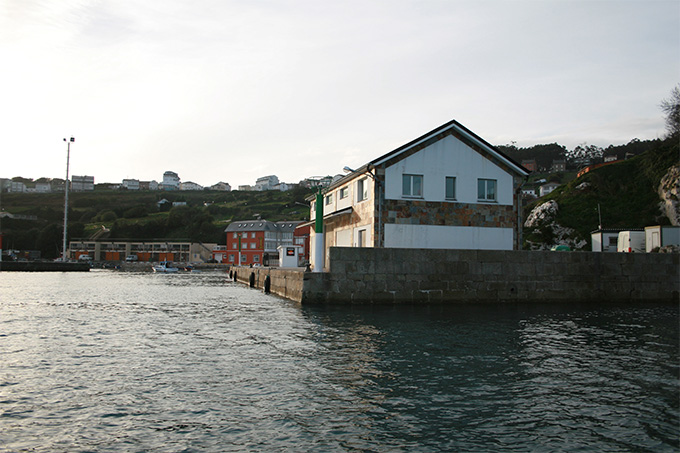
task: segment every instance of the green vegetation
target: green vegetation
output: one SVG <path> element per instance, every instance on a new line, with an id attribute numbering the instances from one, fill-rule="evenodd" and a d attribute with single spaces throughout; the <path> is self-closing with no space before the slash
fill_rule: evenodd
<path id="1" fill-rule="evenodd" d="M 308 189 L 300 188 L 285 192 L 274 191 L 250 192 L 188 191 L 184 192 L 103 190 L 98 188 L 93 192 L 69 192 L 68 240 L 86 239 L 103 230 L 107 230 L 107 238 L 111 240 L 121 239 L 144 240 L 160 239 L 185 240 L 224 244 L 226 239 L 224 230 L 230 221 L 254 219 L 258 217 L 272 221 L 287 220 L 303 220 L 309 218 L 309 211 L 304 198 L 312 192 Z M 36 216 L 37 220 L 3 218 L 0 225 L 4 234 L 3 249 L 40 250 L 44 258 L 56 258 L 61 253 L 64 200 L 63 192 L 46 194 L 30 193 L 3 193 L 1 199 L 3 211 L 17 215 Z M 173 207 L 172 202 L 183 202 L 187 204 Z M 169 201 L 159 208 L 158 203 L 164 199 Z"/>
<path id="2" fill-rule="evenodd" d="M 675 138 L 670 138 L 663 141 L 655 140 L 655 147 L 631 159 L 600 167 L 558 188 L 553 192 L 527 206 L 524 213 L 524 219 L 538 205 L 554 199 L 560 207 L 555 220 L 558 224 L 575 230 L 578 238 L 589 242 L 591 231 L 598 229 L 600 212 L 603 228 L 641 228 L 652 225 L 669 223 L 668 217 L 659 208 L 660 199 L 657 192 L 661 179 L 671 166 L 677 164 L 680 153 L 680 146 Z M 541 229 L 537 231 L 533 229 L 525 229 L 524 236 L 525 240 L 550 244 L 552 238 L 549 229 Z"/>

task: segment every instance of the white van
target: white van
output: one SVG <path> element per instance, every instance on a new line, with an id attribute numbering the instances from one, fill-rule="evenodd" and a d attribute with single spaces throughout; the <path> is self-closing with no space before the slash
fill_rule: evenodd
<path id="1" fill-rule="evenodd" d="M 645 244 L 645 231 L 621 231 L 618 236 L 617 249 L 618 252 L 628 252 L 626 253 L 637 252 L 643 253 L 646 251 Z"/>

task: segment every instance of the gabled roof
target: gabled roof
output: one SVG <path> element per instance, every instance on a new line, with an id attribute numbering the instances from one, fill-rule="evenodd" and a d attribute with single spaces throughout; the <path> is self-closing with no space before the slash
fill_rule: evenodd
<path id="1" fill-rule="evenodd" d="M 430 141 L 436 141 L 451 132 L 455 132 L 459 139 L 465 142 L 472 147 L 478 147 L 490 154 L 506 165 L 509 169 L 522 176 L 527 176 L 530 172 L 509 157 L 462 125 L 454 120 L 451 121 L 392 151 L 370 162 L 368 165 L 375 166 L 385 163 L 401 156 L 419 145 L 424 144 Z"/>
<path id="2" fill-rule="evenodd" d="M 428 143 L 437 141 L 448 135 L 454 135 L 462 141 L 472 148 L 485 153 L 519 176 L 528 176 L 530 172 L 512 159 L 455 120 L 451 121 L 415 139 L 408 143 L 373 160 L 357 169 L 352 173 L 332 183 L 329 188 L 334 188 L 343 184 L 352 179 L 358 175 L 365 173 L 372 168 L 383 164 L 387 164 L 400 160 L 416 150 L 428 145 Z"/>

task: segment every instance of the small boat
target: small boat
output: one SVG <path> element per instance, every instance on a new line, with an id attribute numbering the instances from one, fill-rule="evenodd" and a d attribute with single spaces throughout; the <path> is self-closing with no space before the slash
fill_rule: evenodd
<path id="1" fill-rule="evenodd" d="M 158 264 L 153 266 L 152 267 L 153 271 L 159 273 L 171 273 L 178 272 L 179 268 L 173 266 L 172 262 L 170 261 L 163 261 Z"/>

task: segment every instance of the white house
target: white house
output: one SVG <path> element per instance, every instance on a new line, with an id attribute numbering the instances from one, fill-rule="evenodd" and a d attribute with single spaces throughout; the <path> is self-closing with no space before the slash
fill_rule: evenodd
<path id="1" fill-rule="evenodd" d="M 406 248 L 473 249 L 510 250 L 519 248 L 521 220 L 521 186 L 530 172 L 456 121 L 452 121 L 374 160 L 334 182 L 324 190 L 324 259 L 327 260 L 328 249 L 333 246 Z M 316 233 L 311 233 L 311 249 L 315 249 Z M 311 210 L 311 219 L 315 221 L 315 201 Z"/>
<path id="2" fill-rule="evenodd" d="M 273 175 L 261 177 L 256 180 L 255 190 L 260 191 L 273 190 L 275 186 L 279 184 L 279 180 L 277 176 Z"/>
<path id="3" fill-rule="evenodd" d="M 211 190 L 222 191 L 231 191 L 231 187 L 228 183 L 224 182 L 218 182 L 210 187 Z"/>
<path id="4" fill-rule="evenodd" d="M 71 190 L 76 192 L 83 191 L 94 191 L 94 176 L 80 175 L 82 176 L 73 175 L 71 181 Z"/>
<path id="5" fill-rule="evenodd" d="M 546 183 L 548 184 L 544 184 L 539 187 L 539 196 L 542 197 L 550 193 L 556 189 L 561 184 L 555 183 Z"/>
<path id="6" fill-rule="evenodd" d="M 183 191 L 194 191 L 203 190 L 202 186 L 196 183 L 189 181 L 185 182 L 181 182 L 179 186 L 179 189 Z"/>
<path id="7" fill-rule="evenodd" d="M 180 179 L 177 173 L 171 171 L 167 171 L 163 174 L 163 178 L 162 185 L 164 190 L 179 190 Z"/>
<path id="8" fill-rule="evenodd" d="M 128 190 L 140 190 L 140 181 L 136 179 L 123 179 L 122 182 L 122 187 Z"/>

